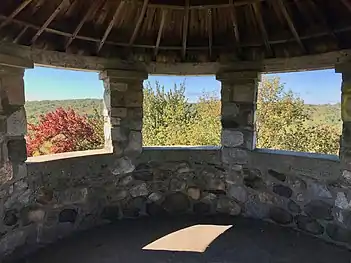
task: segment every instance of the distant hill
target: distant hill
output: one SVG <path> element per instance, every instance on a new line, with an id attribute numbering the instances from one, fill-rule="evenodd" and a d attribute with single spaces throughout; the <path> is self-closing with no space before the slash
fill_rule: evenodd
<path id="1" fill-rule="evenodd" d="M 75 99 L 73 100 L 56 100 L 34 101 L 28 101 L 25 106 L 27 113 L 27 118 L 29 123 L 36 123 L 40 115 L 54 110 L 59 107 L 68 108 L 72 108 L 78 113 L 82 115 L 89 115 L 93 114 L 95 108 L 100 112 L 102 111 L 102 99 Z M 305 104 L 306 110 L 311 114 L 311 124 L 326 124 L 338 127 L 341 129 L 341 118 L 340 103 L 338 104 L 313 105 Z"/>
<path id="2" fill-rule="evenodd" d="M 27 121 L 30 123 L 36 123 L 40 115 L 45 114 L 54 110 L 60 107 L 62 107 L 66 109 L 71 108 L 81 115 L 91 115 L 94 113 L 94 109 L 96 109 L 100 112 L 102 112 L 102 99 L 74 99 L 72 100 L 54 100 L 32 101 L 27 101 L 25 105 L 27 116 Z"/>
<path id="3" fill-rule="evenodd" d="M 336 104 L 330 104 L 312 105 L 306 104 L 305 106 L 308 111 L 310 114 L 311 118 L 310 122 L 314 124 L 326 124 L 334 126 L 336 126 L 341 129 L 341 123 L 342 125 L 341 116 L 341 107 L 340 103 Z"/>

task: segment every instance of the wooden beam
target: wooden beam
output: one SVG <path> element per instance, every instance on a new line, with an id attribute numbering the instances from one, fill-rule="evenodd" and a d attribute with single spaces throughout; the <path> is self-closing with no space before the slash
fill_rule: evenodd
<path id="1" fill-rule="evenodd" d="M 258 69 L 264 73 L 274 73 L 323 69 L 328 69 L 333 68 L 338 64 L 348 62 L 351 55 L 351 49 L 347 49 L 325 53 L 312 55 L 307 55 L 298 57 L 284 58 L 265 59 L 258 61 L 245 61 L 238 63 L 237 62 L 220 64 L 219 62 L 199 63 L 156 63 L 152 62 L 148 63 L 141 63 L 137 62 L 132 64 L 119 59 L 107 58 L 69 54 L 62 52 L 43 50 L 21 45 L 0 42 L 0 49 L 3 53 L 14 56 L 18 56 L 32 61 L 37 65 L 56 67 L 69 69 L 83 70 L 98 71 L 110 68 L 129 70 L 141 70 L 146 67 L 150 74 L 160 74 L 187 75 L 216 74 L 221 69 L 239 70 Z"/>
<path id="2" fill-rule="evenodd" d="M 341 0 L 342 3 L 347 7 L 350 12 L 351 12 L 351 2 L 348 0 Z"/>
<path id="3" fill-rule="evenodd" d="M 292 20 L 284 3 L 284 0 L 276 0 L 276 1 L 279 5 L 280 9 L 284 16 L 293 35 L 303 52 L 306 53 L 306 49 L 302 42 L 296 29 Z"/>
<path id="4" fill-rule="evenodd" d="M 210 58 L 212 57 L 212 53 L 213 39 L 213 34 L 212 17 L 212 11 L 210 8 L 208 11 L 207 22 L 208 32 L 209 50 L 209 54 Z"/>
<path id="5" fill-rule="evenodd" d="M 29 4 L 34 0 L 26 0 L 20 4 L 7 18 L 7 19 L 0 24 L 0 29 L 2 28 L 12 21 L 15 17 L 16 16 Z"/>
<path id="6" fill-rule="evenodd" d="M 162 11 L 162 15 L 159 29 L 154 52 L 154 56 L 156 57 L 158 53 L 160 43 L 163 32 L 164 26 L 165 21 L 167 13 L 167 12 L 168 11 L 163 9 Z"/>
<path id="7" fill-rule="evenodd" d="M 205 10 L 208 9 L 229 8 L 235 6 L 242 6 L 254 3 L 257 3 L 262 2 L 267 0 L 236 0 L 231 4 L 212 4 L 198 5 L 200 4 L 188 6 L 190 10 L 197 10 L 201 9 Z M 151 8 L 159 8 L 173 10 L 183 10 L 187 8 L 183 5 L 162 4 L 154 4 L 150 3 L 149 6 Z M 133 4 L 137 4 L 141 5 L 143 3 L 139 1 L 135 1 L 137 2 L 133 2 Z"/>
<path id="8" fill-rule="evenodd" d="M 45 22 L 37 32 L 34 36 L 31 41 L 32 44 L 35 43 L 35 42 L 45 30 L 55 18 L 57 15 L 61 10 L 64 6 L 66 3 L 67 5 L 67 0 L 61 0 L 61 2 L 55 10 Z"/>
<path id="9" fill-rule="evenodd" d="M 257 23 L 261 32 L 262 36 L 266 49 L 270 55 L 271 53 L 272 55 L 272 49 L 269 43 L 268 35 L 266 30 L 264 24 L 260 11 L 260 8 L 258 3 L 255 3 L 251 5 L 253 9 L 254 13 L 256 17 Z"/>
<path id="10" fill-rule="evenodd" d="M 317 33 L 300 36 L 301 40 L 316 38 L 329 35 L 329 31 L 322 31 Z M 48 33 L 55 34 L 61 36 L 70 37 L 74 34 L 47 27 L 44 31 Z M 15 19 L 14 18 L 11 22 L 21 26 L 26 26 L 35 30 L 39 30 L 40 27 L 31 23 L 30 23 Z M 76 39 L 82 40 L 91 42 L 100 43 L 101 39 L 89 36 L 76 35 Z M 274 40 L 270 40 L 269 44 L 273 45 L 277 44 L 281 44 L 296 41 L 295 38 L 290 38 L 288 39 Z M 127 47 L 130 45 L 124 42 L 111 41 L 107 41 L 105 43 L 110 44 L 108 45 Z M 241 43 L 238 47 L 260 47 L 262 43 L 255 42 L 250 43 Z M 159 50 L 182 50 L 182 46 L 159 46 Z M 333 32 L 338 33 L 347 32 L 351 31 L 351 26 L 347 26 L 349 27 L 345 27 L 334 29 Z M 155 49 L 155 45 L 139 44 L 133 44 L 134 47 L 146 48 Z M 187 49 L 192 50 L 208 50 L 208 46 L 187 47 Z M 226 48 L 223 46 L 213 46 L 213 49 L 221 49 Z M 8 17 L 0 14 L 0 20 L 4 20 Z"/>
<path id="11" fill-rule="evenodd" d="M 98 46 L 97 52 L 99 52 L 103 46 L 114 25 L 123 7 L 125 2 L 123 1 L 121 1 L 116 10 L 107 28 L 101 41 Z"/>
<path id="12" fill-rule="evenodd" d="M 185 59 L 186 55 L 187 38 L 189 22 L 189 4 L 190 6 L 189 0 L 185 0 L 185 11 L 183 23 L 182 41 L 182 58 Z"/>
<path id="13" fill-rule="evenodd" d="M 77 26 L 72 35 L 67 41 L 65 45 L 65 50 L 67 50 L 67 49 L 72 42 L 77 36 L 79 32 L 88 18 L 93 16 L 102 5 L 102 3 L 105 3 L 105 1 L 94 1 L 94 2 L 90 7 L 85 15 Z"/>
<path id="14" fill-rule="evenodd" d="M 30 26 L 24 26 L 23 28 L 13 41 L 13 43 L 17 44 L 18 43 L 20 39 L 27 30 L 29 27 Z"/>
<path id="15" fill-rule="evenodd" d="M 238 28 L 237 20 L 235 6 L 233 4 L 233 0 L 230 0 L 230 6 L 231 4 L 230 11 L 230 15 L 233 26 L 233 30 L 235 35 L 235 40 L 236 38 L 237 45 L 239 45 L 240 41 L 239 29 Z"/>
<path id="16" fill-rule="evenodd" d="M 149 0 L 144 0 L 141 12 L 140 13 L 138 20 L 132 35 L 129 42 L 129 46 L 131 46 L 134 42 L 136 38 L 142 23 L 144 19 L 145 14 L 147 10 Z"/>

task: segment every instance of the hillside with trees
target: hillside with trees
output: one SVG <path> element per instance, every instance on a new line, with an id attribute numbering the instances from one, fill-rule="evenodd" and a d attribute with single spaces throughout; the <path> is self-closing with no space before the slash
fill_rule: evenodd
<path id="1" fill-rule="evenodd" d="M 278 78 L 264 79 L 260 86 L 257 107 L 257 147 L 308 152 L 337 154 L 339 149 L 339 138 L 341 130 L 340 104 L 332 105 L 307 105 L 295 94 L 290 91 L 286 91 Z M 189 103 L 185 95 L 185 84 L 177 85 L 168 91 L 158 83 L 153 87 L 149 82 L 144 88 L 143 144 L 147 146 L 156 145 L 219 145 L 221 128 L 220 117 L 221 106 L 219 98 L 203 93 L 196 103 Z M 29 155 L 36 155 L 60 152 L 101 148 L 103 144 L 103 119 L 101 115 L 102 101 L 97 99 L 83 99 L 81 100 L 46 101 L 32 101 L 26 103 L 26 107 L 29 125 L 27 140 L 30 150 Z"/>

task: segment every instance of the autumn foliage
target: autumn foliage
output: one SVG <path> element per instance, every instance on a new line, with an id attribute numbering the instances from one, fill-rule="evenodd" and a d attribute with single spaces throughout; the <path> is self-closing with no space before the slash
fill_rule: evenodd
<path id="1" fill-rule="evenodd" d="M 33 156 L 46 154 L 67 152 L 101 148 L 103 144 L 103 132 L 101 132 L 102 126 L 102 119 L 97 113 L 94 117 L 81 116 L 72 109 L 67 109 L 59 108 L 54 111 L 40 116 L 38 124 L 28 124 L 27 147 L 27 152 L 28 156 Z"/>

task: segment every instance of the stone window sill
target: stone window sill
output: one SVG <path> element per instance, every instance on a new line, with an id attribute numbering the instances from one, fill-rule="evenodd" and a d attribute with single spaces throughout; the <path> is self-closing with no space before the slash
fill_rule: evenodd
<path id="1" fill-rule="evenodd" d="M 254 152 L 266 154 L 271 154 L 282 155 L 300 157 L 309 158 L 326 160 L 338 162 L 340 161 L 339 156 L 335 155 L 325 154 L 316 153 L 302 152 L 291 151 L 283 150 L 276 150 L 270 149 L 256 148 L 254 151 Z"/>
<path id="2" fill-rule="evenodd" d="M 108 154 L 112 154 L 112 152 L 105 149 L 100 149 L 96 150 L 78 151 L 72 152 L 68 152 L 55 154 L 45 155 L 33 157 L 29 157 L 26 162 L 27 163 L 35 163 L 52 161 L 64 159 L 75 158 L 87 156 L 100 155 Z"/>
<path id="3" fill-rule="evenodd" d="M 221 149 L 221 147 L 219 146 L 183 146 L 179 145 L 181 146 L 145 146 L 143 147 L 143 151 L 176 151 L 174 150 L 179 151 L 197 151 L 201 150 L 208 151 L 216 151 Z"/>

